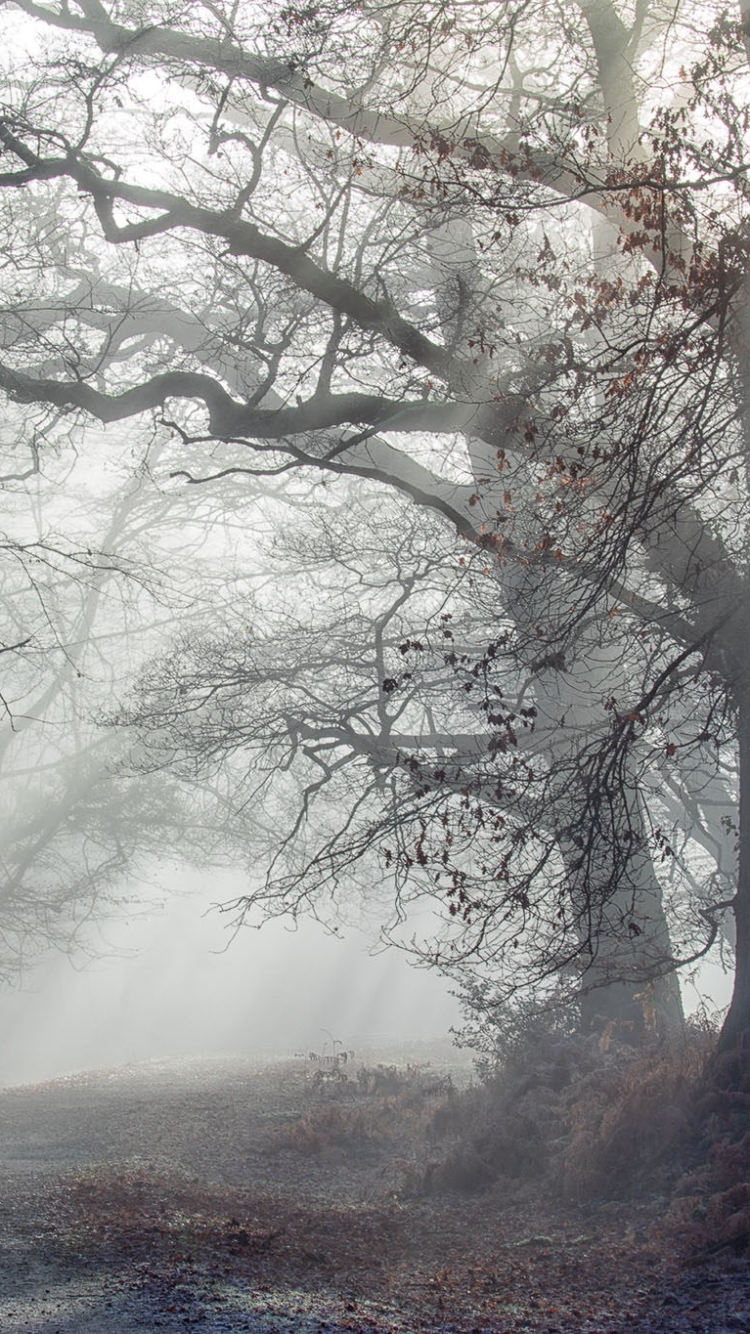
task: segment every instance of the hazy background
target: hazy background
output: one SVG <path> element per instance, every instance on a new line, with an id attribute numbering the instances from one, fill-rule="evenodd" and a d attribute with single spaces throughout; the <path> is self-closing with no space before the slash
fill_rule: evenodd
<path id="1" fill-rule="evenodd" d="M 443 978 L 409 966 L 404 955 L 394 949 L 371 957 L 367 935 L 350 929 L 343 940 L 330 935 L 316 922 L 303 922 L 296 932 L 280 921 L 258 930 L 243 929 L 230 944 L 226 918 L 206 909 L 242 891 L 243 881 L 213 876 L 208 886 L 194 872 L 181 879 L 179 894 L 158 907 L 100 929 L 100 946 L 109 953 L 88 963 L 57 955 L 27 975 L 21 990 L 0 992 L 0 1085 L 35 1081 L 80 1070 L 159 1058 L 223 1053 L 331 1051 L 331 1036 L 348 1048 L 370 1047 L 399 1040 L 426 1040 L 447 1036 L 451 1025 L 460 1022 L 459 1008 Z"/>
<path id="2" fill-rule="evenodd" d="M 392 949 L 372 956 L 372 937 L 351 928 L 339 939 L 313 921 L 303 921 L 295 932 L 286 922 L 271 923 L 260 931 L 242 929 L 231 942 L 227 919 L 210 906 L 242 892 L 242 877 L 212 876 L 209 884 L 195 871 L 181 877 L 178 893 L 161 903 L 100 929 L 101 957 L 88 961 L 56 955 L 27 975 L 21 989 L 0 991 L 0 1086 L 37 1081 L 83 1070 L 168 1058 L 260 1053 L 287 1056 L 304 1052 L 331 1053 L 333 1040 L 354 1051 L 450 1038 L 450 1026 L 461 1024 L 460 1009 L 444 978 L 410 966 L 404 954 Z M 692 1012 L 703 999 L 716 1006 L 728 1004 L 732 977 L 714 964 L 683 979 L 685 1011 Z"/>

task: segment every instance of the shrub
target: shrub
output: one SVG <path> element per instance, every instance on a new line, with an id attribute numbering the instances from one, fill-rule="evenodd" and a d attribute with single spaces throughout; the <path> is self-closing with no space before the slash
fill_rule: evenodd
<path id="1" fill-rule="evenodd" d="M 709 1063 L 699 1087 L 695 1110 L 696 1138 L 692 1169 L 681 1179 L 670 1209 L 671 1222 L 687 1244 L 700 1255 L 723 1251 L 738 1254 L 746 1252 L 750 1243 L 750 1052 L 743 1043 L 734 1051 L 715 1058 Z"/>
<path id="2" fill-rule="evenodd" d="M 622 1197 L 643 1190 L 668 1189 L 694 1138 L 695 1093 L 711 1044 L 706 1034 L 689 1029 L 670 1043 L 645 1050 L 632 1048 L 608 1035 L 605 1039 L 573 1037 L 555 1032 L 540 1035 L 525 1051 L 520 1044 L 509 1053 L 505 1064 L 478 1087 L 457 1096 L 434 1112 L 430 1128 L 433 1144 L 442 1145 L 442 1154 L 425 1165 L 422 1189 L 476 1191 L 498 1181 L 539 1182 L 563 1196 L 579 1201 Z"/>
<path id="3" fill-rule="evenodd" d="M 571 1086 L 567 1099 L 567 1139 L 556 1165 L 562 1191 L 566 1196 L 578 1199 L 621 1197 L 659 1188 L 668 1190 L 695 1134 L 695 1095 L 712 1043 L 703 1033 L 688 1029 L 670 1042 L 645 1050 L 614 1046 L 600 1065 Z"/>
<path id="4" fill-rule="evenodd" d="M 414 1146 L 424 1141 L 437 1099 L 446 1105 L 454 1094 L 450 1077 L 437 1076 L 426 1067 L 408 1065 L 404 1067 L 379 1065 L 372 1067 L 361 1066 L 352 1078 L 337 1068 L 330 1079 L 313 1077 L 309 1085 L 314 1100 L 306 1114 L 287 1123 L 282 1130 L 275 1133 L 274 1142 L 277 1147 L 317 1154 L 331 1148 L 343 1149 L 355 1153 L 364 1149 L 381 1148 L 409 1141 Z M 318 1101 L 324 1093 L 326 1101 Z"/>

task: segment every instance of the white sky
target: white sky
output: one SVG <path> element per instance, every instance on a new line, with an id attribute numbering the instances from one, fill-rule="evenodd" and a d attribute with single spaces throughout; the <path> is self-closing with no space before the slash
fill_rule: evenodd
<path id="1" fill-rule="evenodd" d="M 393 949 L 371 958 L 366 937 L 350 931 L 345 941 L 329 936 L 315 922 L 304 922 L 296 933 L 280 922 L 240 933 L 224 953 L 226 922 L 214 913 L 204 916 L 207 903 L 241 892 L 243 885 L 230 880 L 201 890 L 199 873 L 192 873 L 162 910 L 109 928 L 105 934 L 113 947 L 138 953 L 98 958 L 82 970 L 60 955 L 29 976 L 25 990 L 0 992 L 0 1030 L 3 1034 L 0 1085 L 31 1082 L 78 1071 L 166 1057 L 263 1052 L 285 1055 L 331 1047 L 325 1029 L 350 1050 L 399 1041 L 444 1038 L 461 1016 L 444 979 L 409 966 L 404 956 Z"/>

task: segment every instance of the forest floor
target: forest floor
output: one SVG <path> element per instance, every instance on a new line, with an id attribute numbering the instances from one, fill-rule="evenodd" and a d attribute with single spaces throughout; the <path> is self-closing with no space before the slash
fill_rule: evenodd
<path id="1" fill-rule="evenodd" d="M 729 1254 L 690 1256 L 666 1227 L 664 1198 L 581 1206 L 497 1182 L 475 1195 L 425 1193 L 431 1145 L 445 1093 L 446 1068 L 436 1065 L 396 1093 L 391 1074 L 357 1077 L 300 1059 L 286 1062 L 217 1061 L 151 1064 L 0 1091 L 0 1331 L 4 1334 L 136 1334 L 196 1330 L 203 1334 L 322 1334 L 345 1330 L 565 1334 L 627 1334 L 666 1331 L 714 1334 L 750 1330 L 750 1274 L 747 1261 Z"/>

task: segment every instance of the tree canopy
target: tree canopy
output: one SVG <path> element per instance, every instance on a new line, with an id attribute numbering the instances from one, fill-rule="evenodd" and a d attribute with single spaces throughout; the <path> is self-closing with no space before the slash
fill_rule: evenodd
<path id="1" fill-rule="evenodd" d="M 110 426 L 127 421 L 158 449 L 152 473 L 186 514 L 207 494 L 231 513 L 243 496 L 276 532 L 288 579 L 297 568 L 304 609 L 274 615 L 273 594 L 254 603 L 252 635 L 230 623 L 158 656 L 123 715 L 141 729 L 140 764 L 195 777 L 231 773 L 239 797 L 231 819 L 259 829 L 269 852 L 269 879 L 248 898 L 293 910 L 376 854 L 402 897 L 411 885 L 443 907 L 447 933 L 428 955 L 445 967 L 472 965 L 586 996 L 653 985 L 712 946 L 732 909 L 737 933 L 737 985 L 723 1040 L 750 1028 L 750 704 L 747 613 L 748 417 L 747 21 L 706 5 L 578 3 L 235 5 L 15 0 L 0 122 L 0 220 L 6 277 L 0 387 L 36 432 L 71 432 L 92 460 L 105 456 Z M 280 808 L 293 811 L 274 853 L 272 832 Z"/>

